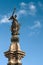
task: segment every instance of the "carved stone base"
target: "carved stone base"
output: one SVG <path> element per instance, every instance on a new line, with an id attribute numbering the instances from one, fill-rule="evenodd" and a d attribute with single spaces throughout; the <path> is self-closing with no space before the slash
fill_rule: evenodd
<path id="1" fill-rule="evenodd" d="M 6 65 L 23 65 L 20 63 L 15 63 L 17 64 L 9 63 Z"/>

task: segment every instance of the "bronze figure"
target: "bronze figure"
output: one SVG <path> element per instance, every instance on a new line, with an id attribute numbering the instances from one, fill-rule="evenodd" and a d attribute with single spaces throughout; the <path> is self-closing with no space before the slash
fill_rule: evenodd
<path id="1" fill-rule="evenodd" d="M 12 34 L 18 34 L 18 33 L 20 26 L 16 18 L 17 16 L 18 15 L 14 15 L 15 11 L 15 8 L 12 15 L 9 19 L 9 20 L 13 20 L 11 27 L 11 30 Z"/>

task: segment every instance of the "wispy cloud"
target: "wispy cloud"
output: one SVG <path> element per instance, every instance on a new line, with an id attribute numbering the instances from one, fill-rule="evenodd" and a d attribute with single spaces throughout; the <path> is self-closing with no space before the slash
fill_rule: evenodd
<path id="1" fill-rule="evenodd" d="M 43 9 L 43 3 L 39 1 L 38 0 L 37 5 L 35 2 L 31 2 L 25 3 L 27 2 L 21 2 L 20 5 L 21 9 L 25 10 L 27 14 L 27 15 L 31 15 L 32 16 L 36 15 L 40 7 L 41 12 Z"/>
<path id="2" fill-rule="evenodd" d="M 36 8 L 36 6 L 32 4 L 29 4 L 30 11 L 31 10 L 35 10 Z"/>
<path id="3" fill-rule="evenodd" d="M 34 29 L 38 29 L 42 26 L 41 25 L 40 21 L 36 21 L 35 20 L 34 25 L 30 26 L 29 29 L 33 30 Z"/>
<path id="4" fill-rule="evenodd" d="M 1 16 L 0 23 L 6 23 L 11 22 L 7 19 L 10 19 L 6 16 L 8 15 L 3 15 L 5 16 Z"/>
<path id="5" fill-rule="evenodd" d="M 26 11 L 26 14 L 29 15 L 34 15 L 36 12 L 36 7 L 33 2 L 25 3 L 26 2 L 21 2 L 20 5 L 22 10 Z"/>
<path id="6" fill-rule="evenodd" d="M 29 26 L 29 30 L 30 30 L 29 36 L 32 36 L 40 33 L 40 30 L 42 26 L 40 21 L 35 21 L 33 25 L 31 26 Z"/>
<path id="7" fill-rule="evenodd" d="M 37 6 L 33 4 L 35 3 L 30 2 L 29 5 L 29 14 L 31 15 L 35 15 L 37 11 L 36 7 Z"/>
<path id="8" fill-rule="evenodd" d="M 26 14 L 26 11 L 24 10 L 19 10 L 18 14 Z"/>
<path id="9" fill-rule="evenodd" d="M 25 6 L 28 5 L 24 2 L 21 2 L 20 4 L 21 6 Z"/>

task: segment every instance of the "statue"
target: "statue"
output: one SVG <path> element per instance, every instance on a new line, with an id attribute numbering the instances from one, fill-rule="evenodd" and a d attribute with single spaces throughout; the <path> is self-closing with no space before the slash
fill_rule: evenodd
<path id="1" fill-rule="evenodd" d="M 16 14 L 14 17 L 15 10 L 15 8 L 12 15 L 9 19 L 9 20 L 13 20 L 11 27 L 12 36 L 13 34 L 17 35 L 19 30 L 20 26 L 16 18 L 17 16 Z"/>

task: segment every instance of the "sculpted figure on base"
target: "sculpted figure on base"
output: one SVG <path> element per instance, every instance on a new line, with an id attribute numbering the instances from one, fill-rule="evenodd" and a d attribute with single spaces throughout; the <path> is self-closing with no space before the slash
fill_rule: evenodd
<path id="1" fill-rule="evenodd" d="M 14 10 L 12 15 L 9 19 L 9 20 L 13 20 L 11 27 L 12 36 L 14 34 L 16 34 L 17 35 L 20 28 L 20 26 L 16 18 L 17 16 L 16 14 L 14 17 L 14 14 L 15 10 Z"/>

